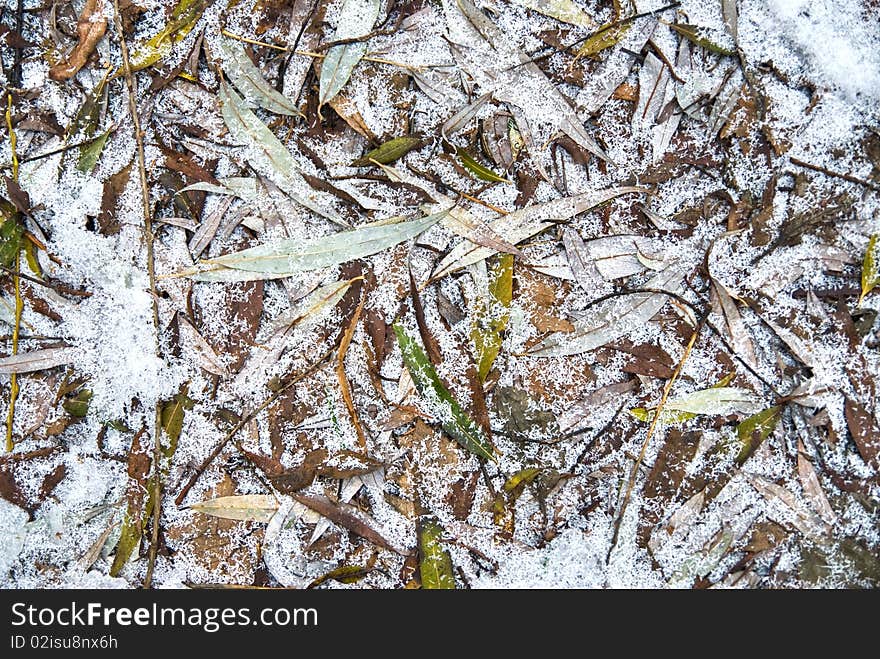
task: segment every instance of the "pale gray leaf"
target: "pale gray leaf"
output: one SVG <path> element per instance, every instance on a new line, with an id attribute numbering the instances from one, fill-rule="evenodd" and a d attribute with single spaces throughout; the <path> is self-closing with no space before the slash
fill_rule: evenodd
<path id="1" fill-rule="evenodd" d="M 640 53 L 658 25 L 656 19 L 646 17 L 635 22 L 620 42 L 589 77 L 574 99 L 574 106 L 584 121 L 597 113 L 618 87 L 626 80 L 632 67 L 636 61 L 635 53 Z"/>
<path id="2" fill-rule="evenodd" d="M 364 41 L 334 46 L 329 49 L 322 63 L 319 84 L 319 104 L 324 105 L 335 97 L 348 81 L 355 67 L 365 54 L 368 46 Z M 340 16 L 340 20 L 331 41 L 363 37 L 371 31 L 378 17 L 380 6 L 380 0 L 345 0 Z"/>
<path id="3" fill-rule="evenodd" d="M 209 266 L 284 276 L 299 272 L 337 265 L 353 259 L 366 257 L 414 237 L 431 227 L 447 213 L 442 212 L 414 220 L 395 224 L 364 227 L 334 234 L 311 240 L 289 239 L 263 245 L 204 261 Z"/>
<path id="4" fill-rule="evenodd" d="M 740 90 L 738 85 L 732 84 L 727 84 L 721 91 L 716 98 L 711 110 L 708 125 L 707 137 L 712 140 L 729 120 L 735 108 L 740 95 Z"/>
<path id="5" fill-rule="evenodd" d="M 230 197 L 225 199 L 210 213 L 200 222 L 189 243 L 189 249 L 194 259 L 199 257 L 214 238 L 225 214 L 234 200 L 234 198 Z"/>
<path id="6" fill-rule="evenodd" d="M 644 258 L 663 261 L 663 254 L 658 252 L 659 246 L 653 239 L 633 234 L 618 234 L 585 241 L 584 248 L 589 258 L 603 278 L 609 281 L 626 277 L 642 272 L 648 268 Z"/>
<path id="7" fill-rule="evenodd" d="M 259 172 L 271 180 L 297 203 L 322 216 L 342 226 L 349 226 L 330 205 L 331 197 L 328 193 L 319 192 L 311 188 L 302 177 L 292 155 L 276 136 L 252 113 L 242 99 L 222 81 L 218 95 L 224 120 L 233 138 L 248 147 L 248 162 Z"/>
<path id="8" fill-rule="evenodd" d="M 241 93 L 248 104 L 257 105 L 277 114 L 303 116 L 301 111 L 288 99 L 271 86 L 265 79 L 260 71 L 253 63 L 241 43 L 221 36 L 216 42 L 218 54 L 222 62 L 222 67 L 228 78 Z"/>
<path id="9" fill-rule="evenodd" d="M 29 373 L 73 363 L 80 351 L 74 347 L 57 347 L 40 349 L 0 358 L 0 374 L 7 375 L 15 373 Z"/>
<path id="10" fill-rule="evenodd" d="M 679 411 L 703 415 L 721 415 L 736 412 L 749 412 L 753 410 L 758 402 L 753 393 L 747 389 L 735 387 L 711 387 L 692 392 L 667 400 L 663 411 Z"/>
<path id="11" fill-rule="evenodd" d="M 613 401 L 619 406 L 637 386 L 637 380 L 631 379 L 623 382 L 607 385 L 596 390 L 583 399 L 575 403 L 559 416 L 557 421 L 560 432 L 564 433 L 579 429 L 589 424 L 593 416 L 603 411 L 604 406 Z"/>
<path id="12" fill-rule="evenodd" d="M 197 512 L 225 519 L 268 523 L 278 510 L 279 504 L 276 498 L 270 495 L 236 495 L 220 497 L 187 506 L 188 508 Z"/>
<path id="13" fill-rule="evenodd" d="M 644 192 L 642 188 L 627 186 L 621 186 L 574 196 L 534 205 L 497 218 L 488 226 L 506 241 L 514 245 L 541 232 L 557 222 L 565 221 L 579 214 L 624 194 Z M 491 256 L 495 250 L 476 245 L 469 240 L 456 246 L 437 266 L 432 277 L 436 279 L 445 275 Z"/>
<path id="14" fill-rule="evenodd" d="M 823 521 L 832 526 L 837 523 L 837 516 L 830 504 L 819 480 L 813 464 L 806 454 L 803 442 L 799 439 L 797 463 L 800 482 L 808 502 Z"/>
<path id="15" fill-rule="evenodd" d="M 669 79 L 669 70 L 661 60 L 652 53 L 647 54 L 639 70 L 639 92 L 638 101 L 632 119 L 633 130 L 643 131 L 654 126 L 656 119 L 663 108 L 667 83 Z"/>
<path id="16" fill-rule="evenodd" d="M 740 314 L 735 302 L 723 285 L 713 280 L 712 293 L 710 299 L 713 311 L 723 318 L 725 332 L 736 354 L 742 358 L 746 363 L 754 368 L 757 367 L 757 359 L 755 349 L 749 332 Z"/>
<path id="17" fill-rule="evenodd" d="M 726 28 L 733 39 L 738 45 L 738 11 L 737 4 L 738 0 L 721 0 L 722 15 Z"/>
<path id="18" fill-rule="evenodd" d="M 441 128 L 441 135 L 446 139 L 453 134 L 465 127 L 477 114 L 485 103 L 493 96 L 491 92 L 482 95 L 467 105 L 458 110 L 455 114 L 444 122 Z"/>
<path id="19" fill-rule="evenodd" d="M 598 270 L 585 244 L 580 235 L 574 228 L 564 227 L 562 231 L 562 240 L 566 255 L 574 278 L 591 300 L 606 292 L 608 287 Z"/>
<path id="20" fill-rule="evenodd" d="M 800 503 L 794 494 L 782 486 L 762 476 L 750 474 L 745 474 L 749 482 L 769 502 L 779 504 L 784 515 L 778 515 L 772 506 L 767 514 L 781 523 L 790 523 L 807 537 L 821 543 L 826 542 L 831 528 L 815 514 Z"/>
<path id="21" fill-rule="evenodd" d="M 574 333 L 552 334 L 532 349 L 529 354 L 540 357 L 563 356 L 582 353 L 602 346 L 627 335 L 648 322 L 663 306 L 668 300 L 668 296 L 661 293 L 634 293 L 607 302 L 598 309 L 590 311 L 589 318 L 577 320 Z M 674 291 L 679 288 L 684 272 L 680 266 L 673 265 L 653 277 L 645 284 L 645 288 Z"/>

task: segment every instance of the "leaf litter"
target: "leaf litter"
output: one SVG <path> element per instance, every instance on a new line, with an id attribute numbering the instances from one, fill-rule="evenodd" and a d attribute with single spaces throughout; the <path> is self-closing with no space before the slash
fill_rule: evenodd
<path id="1" fill-rule="evenodd" d="M 9 329 L 0 353 L 0 385 L 9 411 L 13 377 L 20 391 L 7 422 L 13 449 L 0 456 L 0 584 L 17 587 L 231 584 L 331 588 L 597 587 L 877 587 L 880 424 L 876 402 L 880 209 L 877 193 L 880 69 L 876 3 L 772 0 L 588 3 L 553 0 L 406 2 L 295 2 L 289 20 L 280 21 L 273 3 L 164 0 L 114 19 L 112 3 L 78 3 L 69 34 L 55 29 L 48 6 L 29 11 L 2 75 L 12 94 L 0 148 L 5 185 L 0 204 L 0 319 Z M 119 38 L 129 44 L 146 165 L 140 169 Z M 152 230 L 145 231 L 140 182 L 148 187 Z M 620 484 L 632 477 L 632 496 L 621 511 Z M 15 30 L 15 3 L 7 3 L 3 27 Z"/>

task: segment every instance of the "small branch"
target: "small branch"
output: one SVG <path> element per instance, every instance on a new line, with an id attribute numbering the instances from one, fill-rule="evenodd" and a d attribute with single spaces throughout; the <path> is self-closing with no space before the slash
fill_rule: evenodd
<path id="1" fill-rule="evenodd" d="M 317 371 L 331 356 L 335 351 L 334 347 L 325 353 L 315 362 L 303 371 L 291 378 L 261 404 L 242 418 L 215 447 L 211 452 L 196 469 L 194 473 L 175 499 L 175 505 L 180 506 L 186 495 L 210 465 L 220 454 L 237 433 L 261 412 L 274 402 L 293 385 Z"/>
<path id="2" fill-rule="evenodd" d="M 140 124 L 137 105 L 137 87 L 133 76 L 128 49 L 121 22 L 118 0 L 113 0 L 114 26 L 118 34 L 128 95 L 129 108 L 134 129 L 143 208 L 147 268 L 150 287 L 154 333 L 157 355 L 161 352 L 159 337 L 160 330 L 154 258 L 154 240 L 148 182 L 146 173 L 144 143 L 144 133 Z M 153 465 L 156 475 L 152 492 L 153 502 L 152 534 L 143 586 L 146 589 L 150 588 L 158 549 L 158 532 L 161 515 L 161 480 L 159 473 L 162 456 L 161 439 L 161 407 L 157 401 L 155 415 Z"/>
<path id="3" fill-rule="evenodd" d="M 673 385 L 681 373 L 682 369 L 694 346 L 708 315 L 704 315 L 694 330 L 686 347 L 684 353 L 675 370 L 664 387 L 661 399 L 656 409 L 641 449 L 631 471 L 621 508 L 615 520 L 613 536 L 607 557 L 608 561 L 617 544 L 621 525 L 631 497 L 639 471 L 651 439 L 658 424 Z"/>
<path id="4" fill-rule="evenodd" d="M 824 174 L 828 176 L 837 178 L 859 185 L 863 186 L 876 191 L 880 191 L 880 185 L 867 180 L 861 179 L 845 173 L 836 172 L 819 165 L 812 164 L 791 156 L 789 159 L 792 164 L 806 168 Z"/>
<path id="5" fill-rule="evenodd" d="M 46 287 L 61 293 L 81 297 L 91 297 L 93 294 L 87 291 L 82 291 L 70 288 L 61 284 L 54 283 L 45 281 L 7 267 L 0 264 L 0 270 L 35 284 Z"/>

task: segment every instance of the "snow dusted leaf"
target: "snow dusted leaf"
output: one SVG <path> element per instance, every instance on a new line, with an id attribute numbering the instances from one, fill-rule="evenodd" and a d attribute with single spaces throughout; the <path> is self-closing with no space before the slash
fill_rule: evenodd
<path id="1" fill-rule="evenodd" d="M 368 46 L 364 41 L 334 46 L 328 50 L 322 63 L 319 84 L 319 105 L 324 105 L 337 95 L 348 81 L 355 67 L 365 54 Z M 333 35 L 331 41 L 363 37 L 371 31 L 378 17 L 381 4 L 380 0 L 345 0 L 340 15 L 340 21 Z"/>
<path id="2" fill-rule="evenodd" d="M 880 427 L 873 413 L 860 402 L 852 398 L 846 398 L 844 410 L 848 428 L 855 444 L 863 460 L 873 467 L 876 471 L 880 471 Z"/>
<path id="3" fill-rule="evenodd" d="M 383 536 L 377 529 L 378 523 L 354 506 L 335 503 L 323 496 L 307 495 L 300 493 L 294 493 L 290 496 L 295 500 L 332 521 L 378 546 L 404 556 L 409 555 L 408 551 L 398 547 Z"/>
<path id="4" fill-rule="evenodd" d="M 223 70 L 233 84 L 241 93 L 247 103 L 259 106 L 276 114 L 304 116 L 297 106 L 268 83 L 248 55 L 242 43 L 222 36 L 216 43 Z"/>
<path id="5" fill-rule="evenodd" d="M 248 147 L 247 161 L 260 173 L 266 176 L 297 203 L 330 220 L 343 226 L 349 226 L 329 204 L 328 194 L 314 190 L 309 186 L 301 175 L 295 161 L 288 150 L 266 125 L 257 118 L 240 97 L 222 81 L 218 97 L 220 102 L 222 115 L 232 137 Z"/>
<path id="6" fill-rule="evenodd" d="M 576 4 L 570 0 L 514 0 L 515 3 L 528 8 L 545 15 L 566 23 L 587 28 L 595 28 L 597 23 Z"/>
<path id="7" fill-rule="evenodd" d="M 90 143 L 81 148 L 77 165 L 77 169 L 81 172 L 88 173 L 92 171 L 99 160 L 110 134 L 111 130 L 107 129 Z"/>
<path id="8" fill-rule="evenodd" d="M 408 136 L 403 136 L 390 140 L 351 163 L 352 166 L 359 167 L 372 165 L 373 161 L 383 164 L 388 164 L 397 160 L 413 149 L 419 148 L 424 143 L 420 138 Z"/>
<path id="9" fill-rule="evenodd" d="M 661 415 L 661 422 L 667 424 L 679 423 L 700 415 L 723 415 L 738 411 L 751 409 L 754 405 L 755 401 L 753 394 L 748 390 L 740 388 L 715 386 L 710 388 L 699 390 L 674 399 L 669 399 L 664 406 Z M 652 420 L 654 408 L 647 410 L 643 408 L 635 408 L 629 412 L 646 423 Z"/>
<path id="10" fill-rule="evenodd" d="M 491 182 L 497 182 L 512 183 L 509 179 L 502 177 L 478 162 L 468 153 L 466 149 L 460 147 L 456 149 L 456 153 L 461 162 L 464 167 L 480 180 Z"/>
<path id="11" fill-rule="evenodd" d="M 445 121 L 441 128 L 441 135 L 448 140 L 450 135 L 452 135 L 466 126 L 477 114 L 485 104 L 492 96 L 491 92 L 482 95 L 470 103 L 459 110 L 451 117 Z"/>
<path id="12" fill-rule="evenodd" d="M 658 251 L 660 248 L 657 241 L 642 236 L 629 234 L 617 234 L 594 239 L 585 242 L 583 246 L 586 252 L 586 257 L 592 261 L 602 278 L 608 281 L 627 277 L 643 272 L 646 268 L 656 269 L 663 261 L 664 254 Z"/>
<path id="13" fill-rule="evenodd" d="M 562 240 L 568 262 L 575 279 L 584 291 L 592 297 L 596 297 L 605 289 L 605 284 L 587 247 L 580 235 L 573 227 L 563 227 L 562 232 Z"/>
<path id="14" fill-rule="evenodd" d="M 649 52 L 639 70 L 639 93 L 638 102 L 634 111 L 632 119 L 633 127 L 644 130 L 652 128 L 664 105 L 666 87 L 670 77 L 668 67 L 657 57 Z"/>
<path id="15" fill-rule="evenodd" d="M 723 285 L 713 280 L 711 302 L 713 311 L 724 319 L 724 330 L 736 354 L 753 368 L 757 367 L 757 358 L 750 334 L 740 314 L 735 302 Z"/>
<path id="16" fill-rule="evenodd" d="M 561 131 L 570 137 L 583 148 L 610 163 L 610 158 L 597 141 L 590 136 L 568 100 L 538 66 L 531 61 L 527 55 L 511 47 L 511 40 L 499 27 L 476 7 L 471 0 L 456 0 L 457 8 L 467 19 L 473 27 L 473 32 L 491 52 L 486 54 L 489 58 L 489 67 L 485 67 L 485 58 L 478 65 L 457 47 L 451 48 L 461 68 L 468 72 L 476 80 L 482 80 L 491 85 L 494 99 L 517 106 L 525 114 L 533 114 L 535 98 L 540 98 L 543 105 L 553 106 L 553 114 Z M 517 124 L 523 131 L 523 123 L 517 117 Z M 488 76 L 487 71 L 493 67 L 499 67 Z M 447 12 L 448 19 L 452 12 Z"/>
<path id="17" fill-rule="evenodd" d="M 557 222 L 564 221 L 624 194 L 644 192 L 642 188 L 629 186 L 621 186 L 552 201 L 534 205 L 497 218 L 489 225 L 491 229 L 509 243 L 516 244 L 531 237 L 552 226 Z M 492 254 L 493 250 L 467 241 L 459 244 L 438 264 L 432 276 L 433 279 L 438 279 L 452 272 L 484 259 Z"/>
<path id="18" fill-rule="evenodd" d="M 224 365 L 212 346 L 207 342 L 190 322 L 181 315 L 179 325 L 181 342 L 185 347 L 193 352 L 196 356 L 199 366 L 209 373 L 222 377 L 229 376 L 229 371 Z"/>
<path id="19" fill-rule="evenodd" d="M 715 569 L 730 548 L 735 536 L 729 528 L 725 527 L 712 541 L 708 548 L 686 559 L 673 575 L 669 583 L 670 587 L 675 588 L 690 587 L 695 579 L 705 577 Z"/>
<path id="20" fill-rule="evenodd" d="M 73 363 L 79 352 L 78 348 L 70 347 L 58 347 L 41 349 L 0 358 L 0 374 L 6 375 L 14 373 L 28 373 Z"/>
<path id="21" fill-rule="evenodd" d="M 815 511 L 827 524 L 834 526 L 837 521 L 837 517 L 832 508 L 822 487 L 812 463 L 806 454 L 803 442 L 799 439 L 797 463 L 800 482 L 808 501 Z"/>
<path id="22" fill-rule="evenodd" d="M 345 231 L 306 241 L 295 239 L 282 240 L 272 244 L 263 245 L 201 262 L 212 268 L 201 272 L 192 270 L 181 273 L 198 280 L 204 280 L 203 275 L 218 269 L 232 269 L 261 275 L 253 278 L 267 278 L 262 275 L 287 276 L 294 273 L 328 267 L 374 254 L 418 235 L 432 226 L 444 216 L 445 212 L 431 215 L 415 220 L 394 224 L 364 227 L 349 231 Z"/>
<path id="23" fill-rule="evenodd" d="M 726 39 L 726 35 L 716 34 L 707 28 L 689 24 L 673 24 L 668 26 L 687 39 L 711 52 L 722 55 L 732 56 L 737 54 L 735 48 L 722 44 Z"/>
<path id="24" fill-rule="evenodd" d="M 441 544 L 443 530 L 439 523 L 433 519 L 427 518 L 420 518 L 418 525 L 419 549 L 419 570 L 423 589 L 455 589 L 455 582 L 451 557 Z"/>
<path id="25" fill-rule="evenodd" d="M 152 497 L 148 495 L 148 476 L 152 463 L 150 447 L 144 442 L 146 433 L 145 428 L 134 435 L 128 456 L 127 465 L 128 482 L 125 493 L 125 501 L 126 507 L 122 522 L 121 532 L 117 543 L 115 556 L 109 572 L 111 576 L 117 576 L 140 543 L 147 520 L 151 512 Z"/>
<path id="26" fill-rule="evenodd" d="M 395 324 L 393 328 L 397 337 L 407 369 L 420 395 L 425 401 L 431 412 L 440 422 L 444 430 L 463 447 L 480 457 L 495 461 L 494 449 L 480 426 L 469 416 L 452 396 L 443 384 L 423 349 L 411 338 L 399 324 Z"/>
<path id="27" fill-rule="evenodd" d="M 637 383 L 633 378 L 626 381 L 607 385 L 598 389 L 574 404 L 559 417 L 558 423 L 561 433 L 570 432 L 583 427 L 590 422 L 594 414 L 598 413 L 612 401 L 619 405 L 621 401 L 625 401 L 629 394 L 636 389 Z"/>
<path id="28" fill-rule="evenodd" d="M 180 0 L 172 11 L 171 18 L 168 24 L 154 36 L 145 42 L 132 48 L 130 59 L 131 71 L 139 71 L 159 62 L 169 55 L 175 43 L 181 41 L 193 28 L 208 4 L 207 0 Z M 124 70 L 121 66 L 112 74 L 114 78 L 123 74 Z"/>
<path id="29" fill-rule="evenodd" d="M 741 466 L 769 436 L 774 430 L 780 419 L 783 407 L 773 406 L 750 416 L 739 424 L 736 429 L 737 436 L 742 446 L 736 458 L 736 463 Z"/>
<path id="30" fill-rule="evenodd" d="M 479 378 L 481 382 L 485 381 L 500 350 L 502 342 L 502 335 L 507 325 L 510 316 L 509 309 L 512 299 L 513 273 L 514 257 L 509 254 L 501 255 L 497 263 L 492 267 L 488 287 L 488 296 L 481 299 L 482 303 L 475 315 L 474 325 L 471 332 L 471 337 L 476 348 L 476 358 Z"/>
<path id="31" fill-rule="evenodd" d="M 710 139 L 715 137 L 729 120 L 735 108 L 740 96 L 740 90 L 739 86 L 732 84 L 727 84 L 718 95 L 713 105 L 708 122 L 708 128 L 707 135 Z"/>
<path id="32" fill-rule="evenodd" d="M 737 6 L 738 0 L 721 0 L 722 16 L 727 30 L 736 44 L 738 41 L 738 8 Z"/>
<path id="33" fill-rule="evenodd" d="M 825 543 L 830 532 L 830 528 L 816 515 L 801 504 L 793 493 L 784 487 L 762 476 L 750 474 L 746 474 L 749 483 L 771 503 L 778 503 L 785 515 L 773 515 L 776 511 L 771 507 L 769 515 L 782 523 L 789 522 L 807 537 L 821 543 Z"/>
<path id="34" fill-rule="evenodd" d="M 232 197 L 224 200 L 210 213 L 202 219 L 190 240 L 189 245 L 190 251 L 194 258 L 198 258 L 211 242 L 214 238 L 226 213 L 233 201 Z"/>
<path id="35" fill-rule="evenodd" d="M 880 282 L 880 233 L 875 233 L 870 237 L 863 261 L 861 275 L 861 292 L 857 306 L 861 306 L 863 300 Z"/>
<path id="36" fill-rule="evenodd" d="M 580 90 L 574 100 L 574 106 L 584 120 L 598 112 L 619 86 L 625 81 L 637 59 L 630 54 L 634 52 L 641 52 L 648 40 L 656 29 L 658 24 L 656 20 L 649 18 L 643 18 L 633 24 L 619 44 L 597 68 Z"/>
<path id="37" fill-rule="evenodd" d="M 590 313 L 589 319 L 578 320 L 575 324 L 575 332 L 568 334 L 556 334 L 549 336 L 531 350 L 529 354 L 539 357 L 562 356 L 582 353 L 602 346 L 625 336 L 646 323 L 659 311 L 668 300 L 668 296 L 661 293 L 634 293 L 604 303 L 600 309 Z M 678 288 L 683 277 L 684 273 L 680 266 L 672 265 L 645 283 L 646 288 L 673 291 Z"/>
<path id="38" fill-rule="evenodd" d="M 278 333 L 309 319 L 315 318 L 325 311 L 335 306 L 342 298 L 351 286 L 358 279 L 349 279 L 351 280 L 335 281 L 317 288 L 297 302 L 293 309 L 288 313 L 276 320 L 273 324 Z"/>
<path id="39" fill-rule="evenodd" d="M 226 519 L 264 523 L 268 523 L 279 508 L 279 503 L 273 495 L 235 495 L 221 497 L 186 506 L 190 509 L 200 513 Z"/>

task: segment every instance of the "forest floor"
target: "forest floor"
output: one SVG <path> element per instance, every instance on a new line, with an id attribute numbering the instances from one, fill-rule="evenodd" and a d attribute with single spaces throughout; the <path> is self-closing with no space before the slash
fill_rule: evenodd
<path id="1" fill-rule="evenodd" d="M 771 588 L 874 587 L 880 584 L 880 424 L 877 394 L 880 280 L 880 5 L 856 0 L 223 0 L 5 0 L 0 17 L 4 85 L 0 196 L 0 385 L 6 442 L 0 457 L 0 585 L 11 588 L 245 586 L 345 588 L 674 587 Z"/>

